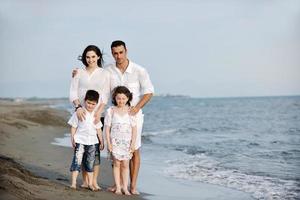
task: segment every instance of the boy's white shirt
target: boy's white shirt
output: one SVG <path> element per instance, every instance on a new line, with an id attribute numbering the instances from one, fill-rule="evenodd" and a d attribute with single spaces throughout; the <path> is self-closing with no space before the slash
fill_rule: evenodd
<path id="1" fill-rule="evenodd" d="M 84 121 L 80 121 L 77 116 L 75 111 L 69 120 L 68 123 L 68 124 L 75 128 L 77 128 L 74 138 L 75 143 L 79 143 L 85 145 L 91 145 L 99 143 L 99 141 L 97 135 L 97 129 L 101 129 L 102 125 L 101 121 L 99 122 L 95 125 L 94 122 L 95 119 L 94 116 L 95 111 L 91 112 L 91 113 L 86 110 L 85 120 Z"/>

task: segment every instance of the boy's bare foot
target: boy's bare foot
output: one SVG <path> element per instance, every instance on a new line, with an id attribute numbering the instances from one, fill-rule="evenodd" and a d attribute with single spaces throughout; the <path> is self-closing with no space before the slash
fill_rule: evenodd
<path id="1" fill-rule="evenodd" d="M 97 184 L 93 184 L 93 188 L 94 187 L 96 191 L 99 191 L 103 189 Z"/>
<path id="2" fill-rule="evenodd" d="M 72 185 L 68 187 L 71 187 L 69 188 L 76 190 L 76 185 Z"/>

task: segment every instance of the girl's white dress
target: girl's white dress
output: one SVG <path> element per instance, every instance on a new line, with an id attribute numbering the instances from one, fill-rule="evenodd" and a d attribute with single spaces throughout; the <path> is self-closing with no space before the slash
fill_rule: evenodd
<path id="1" fill-rule="evenodd" d="M 114 107 L 110 107 L 107 111 L 107 112 L 105 116 L 105 125 L 111 127 L 110 132 L 110 138 L 112 146 L 112 154 L 116 160 L 130 160 L 132 156 L 132 153 L 130 153 L 130 147 L 132 136 L 132 127 L 136 126 L 136 118 L 135 116 L 131 116 L 127 113 L 123 115 L 121 115 L 114 111 Z"/>

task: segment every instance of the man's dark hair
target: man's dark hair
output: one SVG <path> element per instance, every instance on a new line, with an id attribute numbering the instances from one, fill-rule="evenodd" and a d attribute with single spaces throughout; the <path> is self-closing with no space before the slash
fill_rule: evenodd
<path id="1" fill-rule="evenodd" d="M 79 60 L 81 60 L 84 65 L 87 66 L 88 66 L 88 64 L 86 60 L 86 56 L 87 52 L 92 51 L 94 51 L 96 55 L 100 57 L 97 62 L 98 67 L 102 67 L 103 59 L 103 55 L 102 53 L 98 47 L 94 45 L 91 45 L 87 46 L 83 52 L 81 58 L 79 55 Z"/>
<path id="2" fill-rule="evenodd" d="M 89 90 L 86 92 L 85 99 L 83 100 L 87 101 L 85 100 L 94 101 L 98 103 L 99 97 L 99 93 L 97 91 L 93 90 Z"/>
<path id="3" fill-rule="evenodd" d="M 126 46 L 125 42 L 124 42 L 120 40 L 115 40 L 117 41 L 113 41 L 111 45 L 111 50 L 113 47 L 124 46 L 124 47 L 126 51 Z"/>

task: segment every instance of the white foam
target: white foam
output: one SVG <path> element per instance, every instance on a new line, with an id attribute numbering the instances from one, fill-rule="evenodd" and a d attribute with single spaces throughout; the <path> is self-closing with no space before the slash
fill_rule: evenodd
<path id="1" fill-rule="evenodd" d="M 188 156 L 186 158 L 167 161 L 168 167 L 164 172 L 168 175 L 178 178 L 185 179 L 224 186 L 246 192 L 251 194 L 254 198 L 259 199 L 279 199 L 295 199 L 299 198 L 297 192 L 300 188 L 297 186 L 297 182 L 292 180 L 285 180 L 263 176 L 251 175 L 245 174 L 237 170 L 230 169 L 226 169 L 218 166 L 218 162 L 211 159 L 203 154 L 200 155 Z"/>
<path id="2" fill-rule="evenodd" d="M 56 138 L 53 140 L 55 141 L 50 144 L 61 146 L 68 147 L 72 147 L 72 145 L 70 139 L 70 135 L 71 137 L 70 133 L 65 133 L 63 138 Z"/>
<path id="3" fill-rule="evenodd" d="M 174 133 L 178 130 L 176 129 L 168 129 L 166 130 L 157 131 L 147 132 L 143 132 L 143 135 L 146 136 L 151 136 L 162 135 Z"/>

